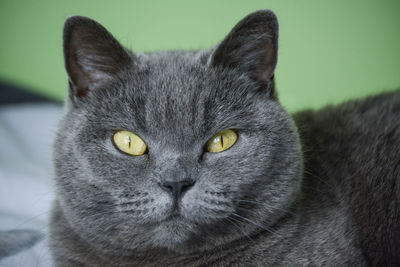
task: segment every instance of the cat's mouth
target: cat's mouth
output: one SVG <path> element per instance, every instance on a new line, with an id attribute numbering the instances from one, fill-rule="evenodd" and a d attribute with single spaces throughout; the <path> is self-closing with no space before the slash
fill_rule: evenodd
<path id="1" fill-rule="evenodd" d="M 184 219 L 182 216 L 178 215 L 173 215 L 166 218 L 166 219 L 161 222 L 162 223 L 175 223 Z"/>
<path id="2" fill-rule="evenodd" d="M 184 220 L 186 219 L 184 218 L 179 210 L 179 208 L 176 204 L 176 206 L 174 206 L 171 212 L 162 222 L 172 222 Z"/>
<path id="3" fill-rule="evenodd" d="M 173 204 L 170 208 L 169 213 L 164 220 L 161 221 L 165 222 L 167 222 L 181 220 L 187 219 L 182 215 L 181 207 L 181 203 L 177 202 L 179 201 L 174 200 Z"/>

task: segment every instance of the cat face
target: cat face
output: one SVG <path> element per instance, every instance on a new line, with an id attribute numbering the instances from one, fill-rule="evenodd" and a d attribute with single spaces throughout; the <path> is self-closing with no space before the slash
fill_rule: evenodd
<path id="1" fill-rule="evenodd" d="M 144 54 L 134 54 L 127 51 L 100 25 L 86 18 L 74 17 L 67 20 L 64 31 L 64 54 L 70 85 L 70 97 L 66 114 L 60 125 L 54 151 L 58 200 L 67 219 L 74 230 L 95 247 L 122 253 L 164 248 L 180 252 L 206 249 L 262 231 L 269 231 L 272 224 L 280 218 L 292 203 L 300 182 L 301 164 L 300 149 L 294 124 L 276 100 L 273 90 L 273 72 L 276 62 L 277 25 L 275 16 L 269 11 L 259 11 L 243 19 L 216 49 L 192 52 L 173 51 Z M 115 142 L 114 134 L 122 130 L 132 132 L 145 143 L 146 149 L 142 155 L 130 155 L 120 150 Z M 230 130 L 238 136 L 232 146 L 221 152 L 209 152 L 206 143 L 222 130 Z"/>

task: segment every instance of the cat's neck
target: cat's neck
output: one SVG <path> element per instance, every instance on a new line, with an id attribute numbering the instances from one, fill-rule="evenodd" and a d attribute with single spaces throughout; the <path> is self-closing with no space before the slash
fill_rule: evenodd
<path id="1" fill-rule="evenodd" d="M 302 201 L 296 203 L 296 208 L 279 219 L 274 226 L 250 235 L 244 235 L 240 239 L 220 245 L 206 251 L 195 251 L 187 253 L 178 253 L 163 249 L 153 249 L 142 252 L 133 251 L 124 254 L 117 250 L 107 252 L 96 248 L 86 242 L 74 232 L 65 218 L 60 207 L 56 205 L 53 211 L 51 227 L 53 255 L 58 266 L 234 266 L 269 266 L 284 265 L 295 262 L 301 259 L 312 259 L 316 251 L 322 255 L 330 255 L 333 248 L 341 257 L 341 262 L 350 262 L 354 255 L 359 256 L 360 252 L 346 229 L 338 228 L 334 226 L 349 224 L 346 216 L 340 216 L 331 209 L 322 208 L 316 213 L 306 211 L 309 205 L 319 205 L 306 196 Z M 321 234 L 329 237 L 321 240 Z M 343 212 L 342 207 L 337 207 L 338 211 Z M 305 265 L 313 263 L 307 260 Z"/>
<path id="2" fill-rule="evenodd" d="M 276 224 L 279 228 L 275 227 L 267 228 L 253 234 L 246 235 L 239 239 L 205 251 L 193 251 L 185 253 L 178 253 L 164 249 L 154 249 L 143 252 L 133 252 L 128 255 L 123 255 L 113 252 L 108 253 L 97 249 L 87 243 L 69 227 L 69 224 L 65 218 L 61 208 L 56 203 L 52 218 L 52 228 L 53 242 L 63 242 L 63 247 L 53 243 L 55 255 L 57 262 L 63 262 L 70 264 L 71 262 L 64 258 L 76 259 L 71 263 L 79 263 L 91 266 L 108 263 L 114 266 L 122 265 L 127 266 L 160 266 L 164 265 L 181 266 L 193 266 L 204 265 L 211 266 L 228 265 L 241 262 L 244 260 L 241 255 L 259 255 L 258 251 L 260 248 L 272 251 L 282 246 L 284 239 L 288 239 L 293 231 L 285 231 L 286 226 L 294 225 L 293 221 L 297 219 L 293 215 L 284 216 Z M 57 250 L 62 247 L 63 251 Z"/>

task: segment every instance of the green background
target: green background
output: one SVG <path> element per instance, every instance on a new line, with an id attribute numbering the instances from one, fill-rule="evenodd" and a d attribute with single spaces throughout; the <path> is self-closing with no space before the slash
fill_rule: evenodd
<path id="1" fill-rule="evenodd" d="M 307 107 L 315 108 L 331 103 L 337 103 L 344 100 L 400 87 L 400 1 L 323 1 L 319 0 L 299 1 L 268 0 L 252 1 L 220 1 L 214 0 L 180 1 L 33 1 L 0 0 L 0 81 L 17 84 L 57 99 L 62 99 L 66 94 L 66 75 L 63 68 L 61 31 L 63 23 L 66 17 L 73 14 L 88 16 L 100 22 L 118 39 L 126 46 L 134 51 L 149 51 L 169 49 L 192 49 L 212 46 L 219 42 L 242 17 L 255 10 L 269 8 L 276 12 L 280 23 L 280 45 L 278 66 L 276 72 L 278 92 L 283 105 L 292 111 Z"/>

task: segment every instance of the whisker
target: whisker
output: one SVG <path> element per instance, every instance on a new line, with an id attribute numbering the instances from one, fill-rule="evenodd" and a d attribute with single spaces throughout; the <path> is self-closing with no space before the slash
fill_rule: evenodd
<path id="1" fill-rule="evenodd" d="M 255 244 L 255 242 L 248 234 L 244 232 L 240 226 L 235 223 L 234 222 L 234 221 L 240 223 L 240 221 L 236 220 L 236 219 L 229 216 L 229 217 L 226 218 L 230 223 L 238 229 L 239 229 L 240 232 L 242 232 L 242 234 L 246 237 L 254 244 Z"/>
<path id="2" fill-rule="evenodd" d="M 282 237 L 279 234 L 274 231 L 269 227 L 265 225 L 260 225 L 253 221 L 236 213 L 232 213 L 232 215 L 233 215 L 252 224 L 268 232 L 277 236 Z"/>
<path id="3" fill-rule="evenodd" d="M 240 200 L 234 200 L 237 202 L 247 203 L 256 204 L 262 206 L 268 207 L 268 208 L 282 211 L 289 214 L 294 215 L 294 213 L 292 211 L 285 209 L 273 206 L 263 202 L 254 201 L 250 200 L 238 199 Z"/>

